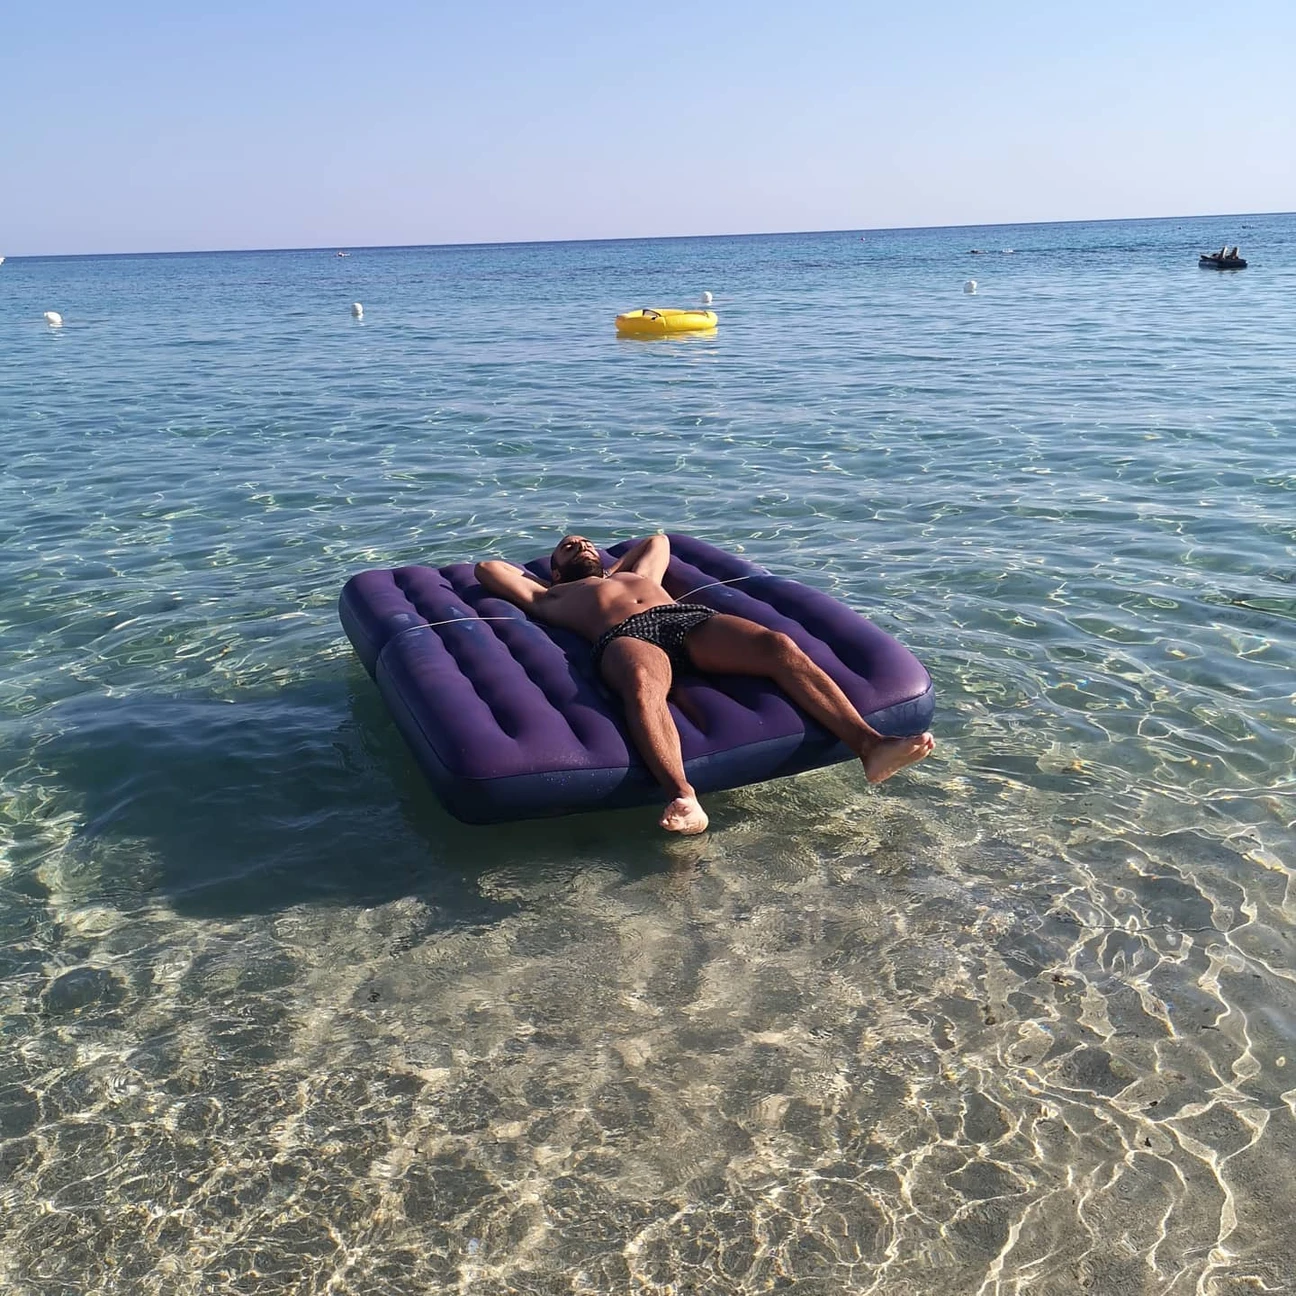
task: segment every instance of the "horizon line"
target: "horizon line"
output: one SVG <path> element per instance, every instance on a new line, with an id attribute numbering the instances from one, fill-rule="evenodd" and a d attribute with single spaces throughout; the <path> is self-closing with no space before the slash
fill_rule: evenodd
<path id="1" fill-rule="evenodd" d="M 927 232 L 935 230 L 965 230 L 1129 223 L 1175 220 L 1232 219 L 1296 215 L 1294 211 L 1271 211 L 1267 212 L 1230 212 L 1034 221 L 1017 221 L 795 230 L 560 238 L 477 240 L 407 244 L 326 244 L 303 246 L 200 248 L 178 250 L 19 254 L 0 254 L 0 259 L 13 261 L 148 256 L 180 256 L 312 252 L 373 251 L 515 247 L 574 244 L 749 238 L 774 238 L 811 235 Z"/>

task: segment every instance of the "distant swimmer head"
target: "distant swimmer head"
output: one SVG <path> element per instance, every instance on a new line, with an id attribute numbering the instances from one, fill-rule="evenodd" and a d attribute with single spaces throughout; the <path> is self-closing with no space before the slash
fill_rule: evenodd
<path id="1" fill-rule="evenodd" d="M 52 327 L 62 327 L 63 321 L 61 314 L 56 311 L 46 311 L 43 316 L 44 320 Z"/>
<path id="2" fill-rule="evenodd" d="M 977 281 L 973 279 L 970 279 L 965 282 L 963 289 L 965 293 L 970 295 L 976 293 L 978 286 Z"/>
<path id="3" fill-rule="evenodd" d="M 364 311 L 361 303 L 357 302 L 351 304 L 351 314 L 357 319 L 363 318 Z"/>
<path id="4" fill-rule="evenodd" d="M 604 575 L 604 568 L 599 550 L 591 541 L 581 535 L 571 534 L 564 537 L 551 554 L 551 576 L 553 585 Z"/>
<path id="5" fill-rule="evenodd" d="M 713 298 L 711 291 L 704 291 L 701 296 L 702 305 L 711 305 Z"/>

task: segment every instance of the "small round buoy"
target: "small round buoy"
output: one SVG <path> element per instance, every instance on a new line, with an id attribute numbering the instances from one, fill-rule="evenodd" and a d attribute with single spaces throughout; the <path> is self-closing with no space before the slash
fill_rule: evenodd
<path id="1" fill-rule="evenodd" d="M 701 300 L 703 305 L 708 305 L 712 303 L 713 299 L 712 293 L 709 291 L 705 291 L 702 293 Z"/>
<path id="2" fill-rule="evenodd" d="M 46 311 L 43 316 L 44 320 L 52 327 L 61 327 L 63 323 L 62 315 L 55 311 Z"/>
<path id="3" fill-rule="evenodd" d="M 357 302 L 352 303 L 351 310 L 352 316 L 358 319 L 363 318 L 363 307 L 361 303 Z"/>
<path id="4" fill-rule="evenodd" d="M 970 279 L 965 282 L 963 290 L 966 294 L 976 294 L 978 285 L 976 280 Z"/>

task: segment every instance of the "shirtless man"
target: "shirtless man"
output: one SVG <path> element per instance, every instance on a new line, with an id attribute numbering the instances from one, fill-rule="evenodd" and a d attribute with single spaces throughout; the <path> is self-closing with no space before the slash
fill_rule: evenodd
<path id="1" fill-rule="evenodd" d="M 704 832 L 709 822 L 685 774 L 679 737 L 667 704 L 674 668 L 769 677 L 803 710 L 858 754 L 870 783 L 880 782 L 932 752 L 933 735 L 885 738 L 866 723 L 837 685 L 787 636 L 740 617 L 719 613 L 701 604 L 677 603 L 662 586 L 670 557 L 668 537 L 658 534 L 638 542 L 606 571 L 597 547 L 584 536 L 566 535 L 551 555 L 551 584 L 545 584 L 510 563 L 495 560 L 478 563 L 475 576 L 488 591 L 515 604 L 539 621 L 578 632 L 594 644 L 594 667 L 624 703 L 627 726 L 646 766 L 671 797 L 659 823 L 667 830 L 687 834 Z"/>

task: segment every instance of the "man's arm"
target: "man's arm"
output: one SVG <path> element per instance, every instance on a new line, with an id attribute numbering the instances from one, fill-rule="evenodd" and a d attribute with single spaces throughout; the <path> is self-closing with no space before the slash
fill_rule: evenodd
<path id="1" fill-rule="evenodd" d="M 609 575 L 622 571 L 630 571 L 661 584 L 666 573 L 670 558 L 669 539 L 663 534 L 656 534 L 637 543 L 621 557 L 609 571 Z"/>
<path id="2" fill-rule="evenodd" d="M 490 594 L 507 600 L 532 615 L 538 615 L 537 602 L 549 593 L 549 587 L 528 572 L 502 560 L 489 560 L 478 563 L 475 568 L 475 574 L 478 581 Z"/>

